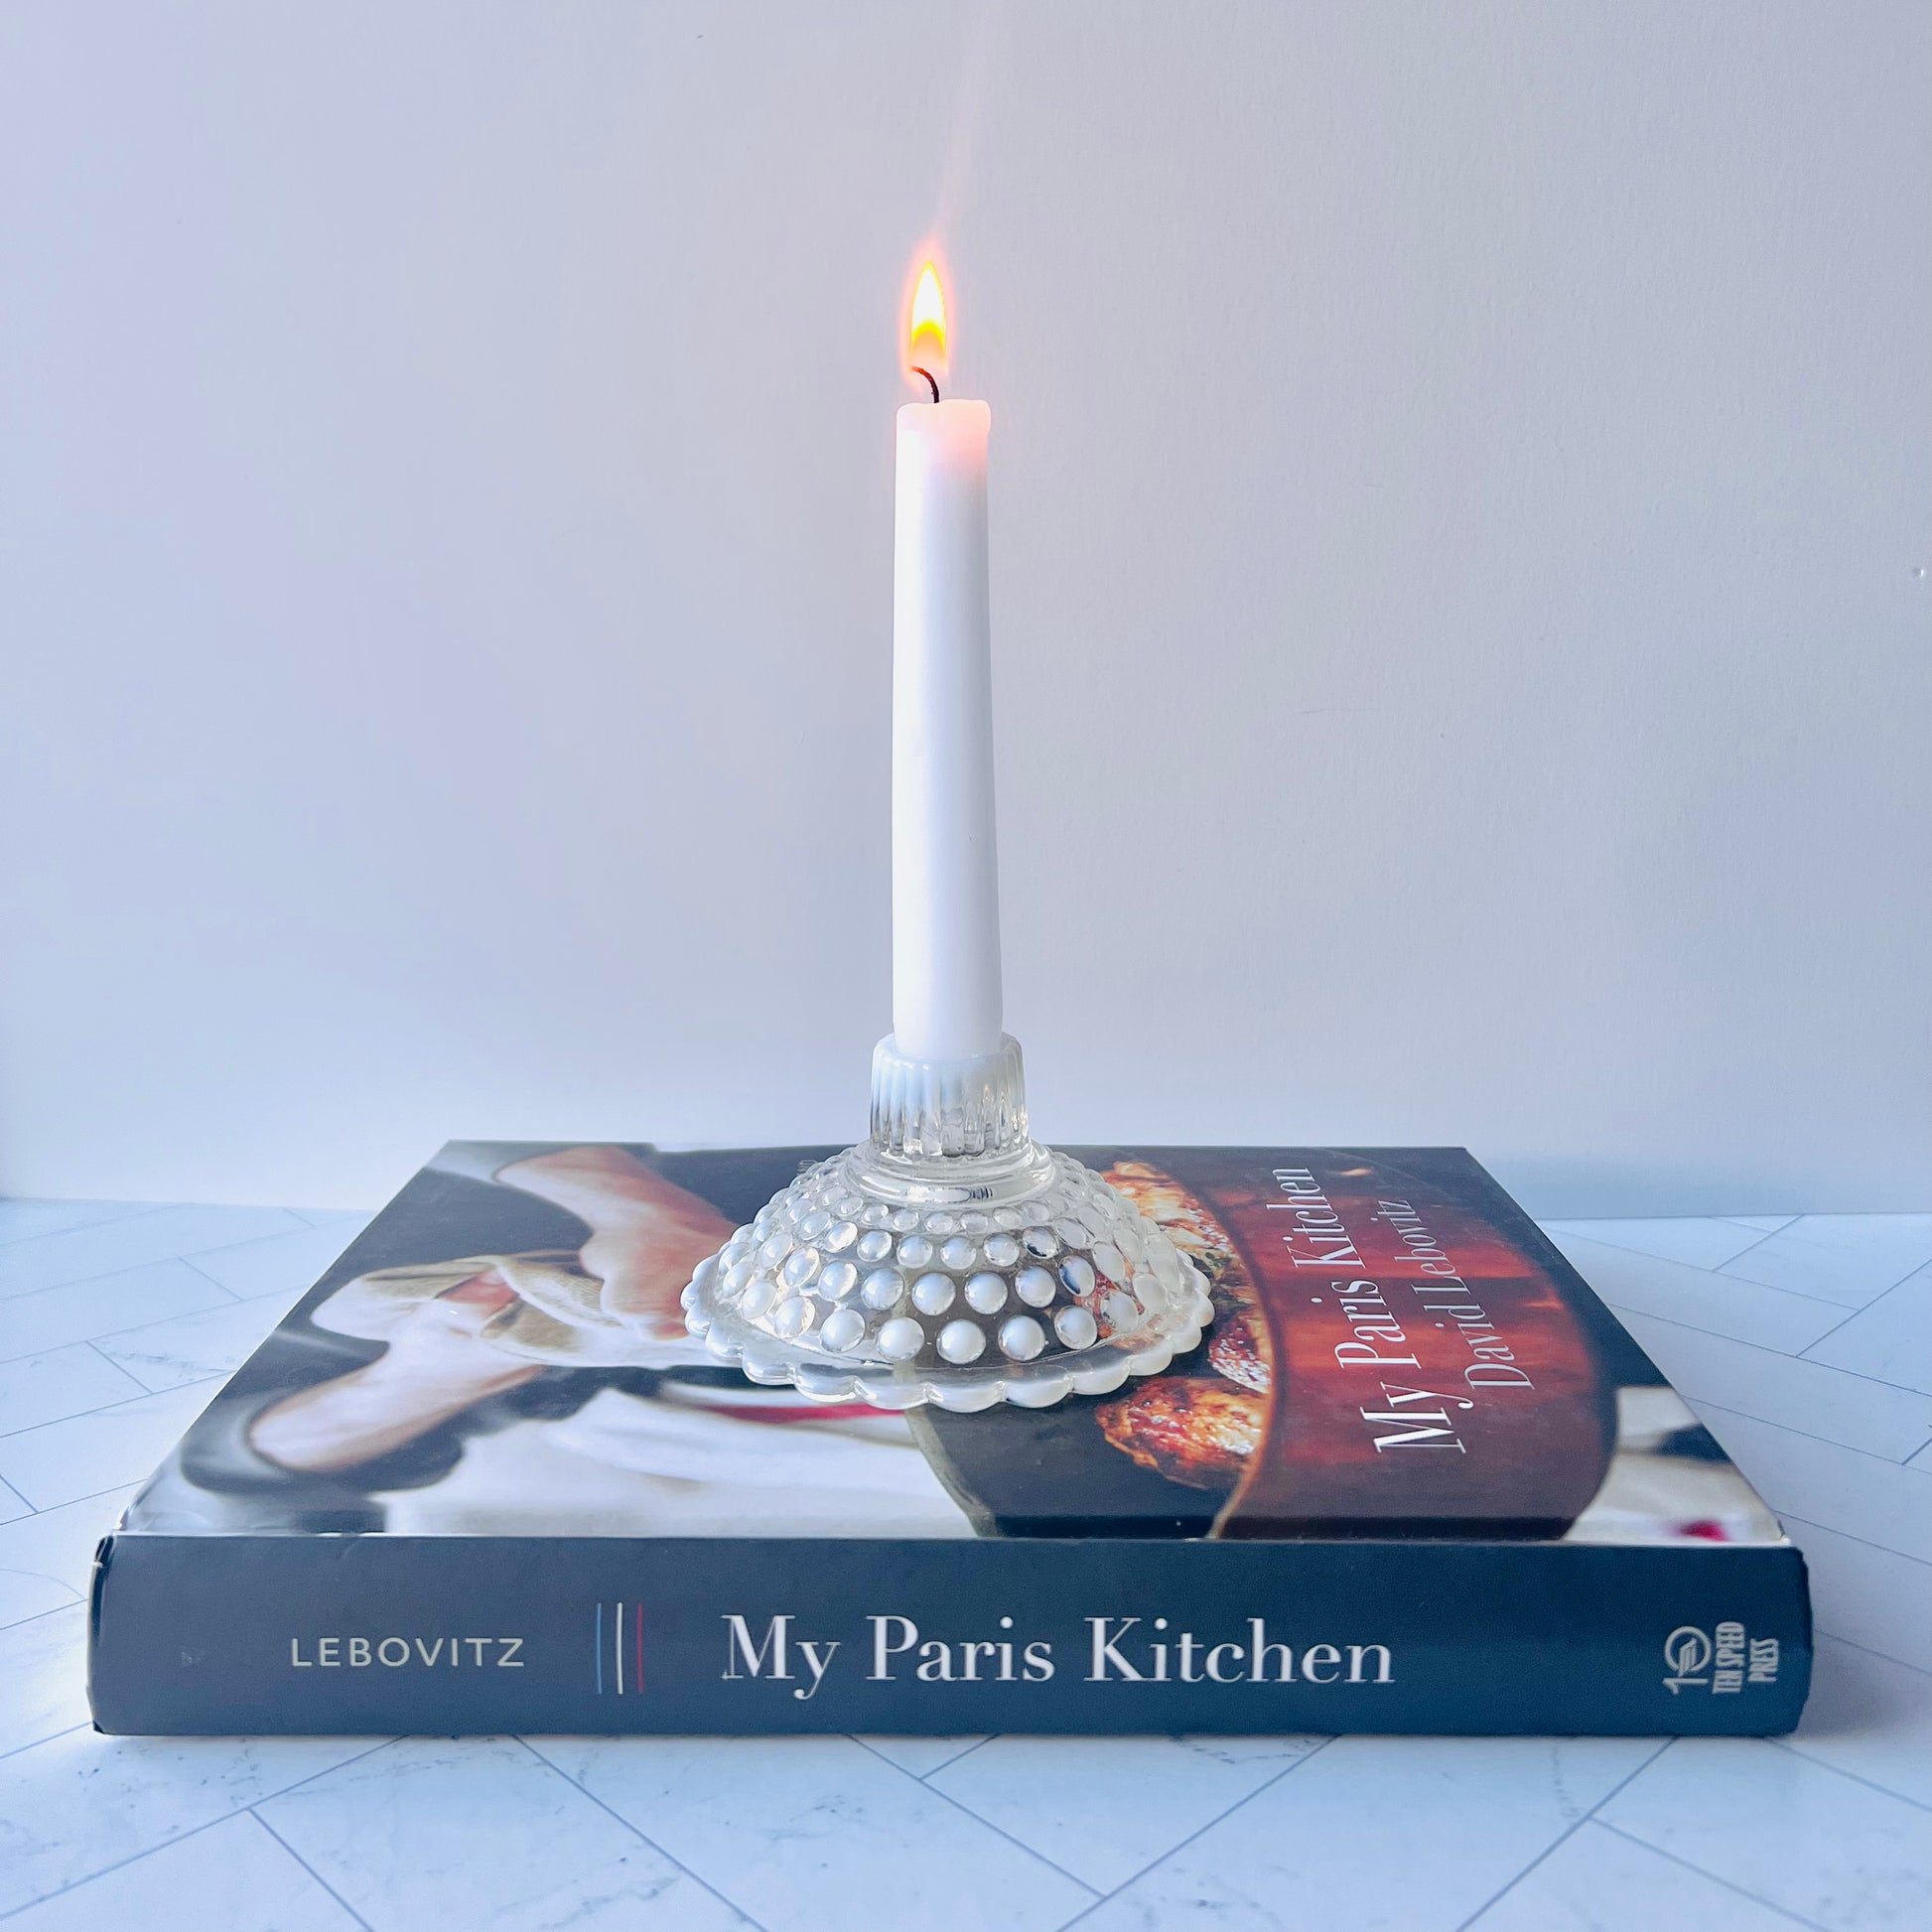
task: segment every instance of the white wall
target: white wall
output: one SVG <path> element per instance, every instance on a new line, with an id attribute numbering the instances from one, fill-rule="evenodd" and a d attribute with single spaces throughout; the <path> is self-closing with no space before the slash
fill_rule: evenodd
<path id="1" fill-rule="evenodd" d="M 896 309 L 910 250 L 936 223 L 956 272 L 960 385 L 995 409 L 995 609 L 1010 1014 L 1049 1138 L 1466 1143 L 1546 1212 L 1897 1208 L 1932 1201 L 1927 1004 L 1932 8 L 1902 5 L 1036 5 L 183 6 L 125 4 L 0 12 L 0 619 L 7 642 L 0 1177 L 6 1191 L 355 1203 L 377 1199 L 446 1135 L 774 1141 L 862 1132 L 868 1047 L 888 1024 L 887 728 Z"/>

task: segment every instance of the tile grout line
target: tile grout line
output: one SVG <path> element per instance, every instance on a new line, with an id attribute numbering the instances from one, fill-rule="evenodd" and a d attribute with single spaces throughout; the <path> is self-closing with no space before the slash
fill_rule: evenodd
<path id="1" fill-rule="evenodd" d="M 1825 1523 L 1791 1512 L 1774 1510 L 1781 1525 L 1787 1520 L 1857 1543 L 1863 1547 L 1914 1565 L 1923 1569 L 1932 1569 L 1932 1559 L 1920 1558 Z"/>
<path id="2" fill-rule="evenodd" d="M 136 1477 L 123 1482 L 109 1483 L 101 1489 L 61 1503 L 39 1508 L 29 1504 L 30 1513 L 35 1516 L 51 1514 L 58 1509 L 67 1508 L 107 1495 L 116 1489 L 127 1487 L 138 1487 L 146 1481 L 147 1477 Z M 0 1531 L 13 1526 L 11 1524 L 0 1524 Z M 28 1518 L 16 1518 L 15 1522 L 24 1521 Z M 83 1412 L 83 1416 L 91 1414 L 97 1412 Z M 76 1420 L 75 1417 L 62 1420 Z"/>
<path id="3" fill-rule="evenodd" d="M 995 1740 L 995 1735 L 990 1735 L 979 1739 L 943 1762 L 918 1775 L 921 1782 L 958 1763 Z"/>
<path id="4" fill-rule="evenodd" d="M 921 1783 L 993 1741 L 996 1734 L 981 1738 L 925 1771 L 915 1773 L 908 1770 L 890 1755 L 868 1742 L 866 1737 L 857 1733 L 837 1733 Z"/>
<path id="5" fill-rule="evenodd" d="M 71 1227 L 45 1231 L 39 1234 L 11 1237 L 0 1241 L 0 1248 L 18 1249 L 34 1242 L 57 1240 L 70 1234 L 81 1233 L 113 1225 L 125 1225 L 161 1212 L 171 1207 L 200 1205 L 196 1203 L 154 1202 L 139 1205 L 132 1212 L 79 1223 Z M 58 1197 L 26 1196 L 4 1196 L 5 1202 L 32 1201 Z"/>
<path id="6" fill-rule="evenodd" d="M 385 1734 L 366 1747 L 323 1769 L 309 1774 L 296 1782 L 254 1800 L 247 1809 L 264 1804 L 299 1791 L 306 1785 L 367 1758 L 398 1740 L 396 1734 Z"/>
<path id="7" fill-rule="evenodd" d="M 1676 1317 L 1657 1314 L 1649 1311 L 1633 1308 L 1618 1310 L 1617 1305 L 1606 1302 L 1605 1306 L 1611 1308 L 1613 1312 L 1632 1314 L 1644 1320 L 1725 1341 L 1733 1346 L 1750 1350 L 1784 1362 L 1800 1361 L 1829 1373 L 1867 1383 L 1873 1386 L 1913 1396 L 1932 1404 L 1932 1398 L 1920 1390 L 1836 1364 L 1813 1361 L 1803 1353 L 1791 1354 L 1763 1343 L 1700 1328 Z M 1807 1348 L 1815 1346 L 1828 1336 L 1820 1336 L 1816 1342 L 1806 1344 Z M 1852 1311 L 1852 1316 L 1863 1313 L 1865 1310 Z M 1836 1327 L 1827 1334 L 1839 1331 Z"/>
<path id="8" fill-rule="evenodd" d="M 1811 1928 L 1811 1932 L 1829 1932 L 1819 1922 L 1799 1914 L 1735 1882 L 1693 1863 L 1685 1858 L 1602 1819 L 1597 1819 L 1599 1828 L 1668 1860 L 1682 1868 L 1692 1871 L 1800 1925 Z"/>
<path id="9" fill-rule="evenodd" d="M 1932 1677 L 1932 1671 L 1925 1666 L 1913 1664 L 1835 1632 L 1820 1629 L 1817 1633 L 1830 1637 L 1832 1641 L 1860 1651 L 1864 1654 L 1898 1666 L 1921 1676 Z"/>
<path id="10" fill-rule="evenodd" d="M 0 1625 L 1 1630 L 19 1630 L 40 1619 L 69 1612 L 85 1599 L 76 1596 L 74 1603 L 54 1605 L 13 1620 L 8 1624 Z M 62 1731 L 50 1735 L 65 1734 L 66 1730 L 78 1726 L 65 1726 Z M 31 1748 L 27 1746 L 15 1748 Z"/>
<path id="11" fill-rule="evenodd" d="M 1600 1234 L 1575 1234 L 1570 1238 L 1591 1242 L 1616 1251 L 1691 1269 L 1701 1273 L 1716 1275 L 1723 1269 L 1752 1252 L 1784 1229 L 1767 1232 L 1753 1231 L 1757 1237 L 1718 1264 L 1709 1265 L 1686 1261 L 1677 1256 L 1660 1254 L 1648 1249 L 1633 1247 Z M 1621 1220 L 1650 1220 L 1654 1219 L 1703 1221 L 1725 1220 L 1724 1216 L 1676 1216 L 1654 1217 L 1630 1216 L 1626 1217 L 1606 1217 L 1593 1223 L 1597 1227 L 1609 1225 Z M 1546 1232 L 1544 1237 L 1558 1247 L 1560 1252 L 1565 1252 L 1557 1237 Z M 1571 1228 L 1575 1223 L 1555 1222 L 1550 1225 Z M 1543 1230 L 1545 1224 L 1538 1222 L 1539 1229 Z M 1727 1221 L 1726 1225 L 1737 1225 Z"/>
<path id="12" fill-rule="evenodd" d="M 77 1889 L 95 1879 L 126 1868 L 161 1851 L 190 1840 L 236 1816 L 240 1812 L 229 1812 L 184 1831 L 33 1898 L 0 1912 L 0 1922 Z"/>
<path id="13" fill-rule="evenodd" d="M 1913 1664 L 1888 1652 L 1877 1650 L 1866 1644 L 1856 1644 L 1853 1639 L 1819 1625 L 1815 1625 L 1814 1634 L 1829 1637 L 1838 1642 L 1850 1644 L 1880 1660 L 1914 1671 L 1922 1675 L 1928 1674 L 1923 1666 Z"/>
<path id="14" fill-rule="evenodd" d="M 44 1283 L 37 1287 L 0 1295 L 0 1310 L 9 1302 L 25 1300 L 33 1296 L 82 1288 L 146 1269 L 161 1267 L 173 1262 L 189 1268 L 235 1303 L 255 1299 L 238 1295 L 198 1266 L 194 1257 L 215 1255 L 260 1242 L 279 1240 L 314 1230 L 306 1225 L 247 1238 L 241 1241 L 154 1255 L 143 1260 L 63 1281 Z M 194 1203 L 164 1203 L 139 1215 L 125 1217 L 111 1225 L 124 1225 L 167 1208 L 198 1205 Z M 0 1244 L 0 1253 L 19 1244 Z M 29 1237 L 29 1239 L 53 1239 L 59 1236 Z"/>
<path id="15" fill-rule="evenodd" d="M 1786 1360 L 1805 1359 L 1796 1353 L 1770 1347 L 1762 1341 L 1744 1342 L 1742 1337 L 1725 1330 L 1703 1326 L 1679 1317 L 1657 1315 L 1647 1309 L 1633 1306 L 1613 1299 L 1611 1293 L 1592 1287 L 1591 1292 L 1615 1314 L 1631 1313 L 1653 1320 L 1665 1320 L 1688 1331 L 1763 1349 Z M 1814 1306 L 1839 1308 L 1843 1305 L 1819 1302 Z M 1831 1366 L 1828 1364 L 1814 1364 L 1820 1366 Z"/>
<path id="16" fill-rule="evenodd" d="M 1694 1406 L 1700 1405 L 1721 1415 L 1750 1422 L 1759 1427 L 1768 1428 L 1848 1453 L 1863 1457 L 1882 1467 L 1902 1469 L 1907 1466 L 1905 1462 L 1830 1438 L 1818 1436 L 1789 1424 L 1751 1415 L 1711 1399 L 1685 1397 Z"/>
<path id="17" fill-rule="evenodd" d="M 72 1890 L 112 1871 L 119 1870 L 161 1851 L 199 1835 L 245 1812 L 252 1813 L 254 1806 L 285 1795 L 316 1779 L 366 1757 L 393 1739 L 384 1737 L 371 1747 L 288 1786 L 184 1831 L 165 1838 L 124 1859 L 115 1861 L 37 1897 L 0 1913 L 1 1921 Z M 91 1727 L 83 1723 L 37 1741 L 41 1745 Z M 1 1754 L 0 1758 L 16 1756 L 39 1745 L 29 1745 Z"/>
<path id="18" fill-rule="evenodd" d="M 1728 1267 L 1776 1237 L 1786 1232 L 1806 1216 L 1794 1215 L 1779 1228 L 1760 1232 L 1758 1239 L 1749 1243 L 1743 1248 L 1709 1272 L 1716 1273 L 1721 1269 Z"/>
<path id="19" fill-rule="evenodd" d="M 1642 1255 L 1643 1259 L 1655 1260 L 1702 1275 L 1719 1284 L 1762 1291 L 1804 1301 L 1816 1307 L 1845 1311 L 1846 1305 L 1829 1297 L 1811 1294 L 1777 1284 L 1758 1282 L 1745 1277 L 1730 1275 L 1720 1269 L 1700 1269 L 1691 1264 L 1673 1261 L 1667 1257 Z M 1585 1281 L 1600 1299 L 1604 1292 L 1587 1283 L 1587 1276 Z M 1891 1291 L 1888 1286 L 1872 1299 L 1880 1299 Z M 1641 1255 L 1642 1251 L 1623 1249 L 1616 1252 Z M 1854 1313 L 1863 1311 L 1855 1309 Z"/>
<path id="20" fill-rule="evenodd" d="M 28 1743 L 11 1746 L 4 1750 L 0 1750 L 0 1763 L 63 1737 L 70 1736 L 77 1731 L 89 1728 L 89 1721 L 82 1721 Z M 19 1627 L 19 1623 L 30 1619 L 20 1619 L 16 1623 L 4 1627 L 10 1629 Z M 55 1606 L 65 1609 L 71 1609 L 74 1604 Z M 76 1598 L 76 1603 L 84 1599 Z M 0 1917 L 7 1915 L 0 1912 Z"/>
<path id="21" fill-rule="evenodd" d="M 1799 1351 L 1795 1359 L 1810 1360 L 1809 1350 L 1817 1347 L 1840 1331 L 1851 1322 L 1889 1297 L 1893 1290 L 1888 1288 L 1863 1308 L 1849 1311 L 1846 1316 Z M 1820 1362 L 1819 1366 L 1832 1366 Z"/>
<path id="22" fill-rule="evenodd" d="M 139 1396 L 0 1436 L 0 1445 L 20 1442 L 40 1431 L 64 1427 L 73 1423 L 87 1423 L 142 1401 L 151 1401 L 197 1389 L 211 1390 L 189 1423 L 180 1425 L 157 1460 L 147 1467 L 145 1472 L 107 1483 L 102 1489 L 78 1496 L 67 1496 L 37 1507 L 28 1499 L 33 1515 L 38 1516 L 89 1500 L 93 1496 L 126 1486 L 142 1487 L 149 1482 L 195 1421 L 209 1407 L 214 1394 L 229 1378 L 218 1373 L 159 1391 L 146 1391 Z"/>
<path id="23" fill-rule="evenodd" d="M 234 1304 L 239 1304 L 246 1299 L 235 1294 L 204 1269 L 198 1266 L 195 1260 L 185 1255 L 179 1255 L 172 1258 L 207 1283 Z M 215 1250 L 203 1250 L 202 1253 L 219 1252 Z"/>
<path id="24" fill-rule="evenodd" d="M 863 1748 L 897 1773 L 920 1785 L 943 1803 L 1013 1845 L 1029 1858 L 1059 1873 L 1088 1893 L 1094 1894 L 1094 1903 L 1100 1902 L 1097 1888 L 1068 1871 L 1054 1861 L 955 1799 L 941 1788 L 927 1783 L 924 1778 L 906 1771 L 869 1745 L 861 1744 Z M 935 1772 L 945 1766 L 934 1767 Z M 957 1757 L 947 1762 L 957 1762 Z M 969 1753 L 961 1752 L 960 1758 Z"/>
<path id="25" fill-rule="evenodd" d="M 1883 1285 L 1871 1299 L 1874 1302 L 1882 1299 L 1932 1265 L 1932 1260 L 1921 1259 L 1910 1266 L 1905 1273 L 1896 1279 Z M 1823 1300 L 1828 1298 L 1807 1296 L 1805 1291 L 1788 1288 L 1780 1284 L 1753 1282 L 1748 1277 L 1736 1276 L 1728 1278 L 1746 1283 L 1752 1286 L 1772 1288 L 1779 1292 L 1804 1296 L 1805 1299 Z M 1755 1252 L 1756 1247 L 1761 1246 L 1761 1242 L 1741 1252 L 1716 1269 L 1706 1271 L 1715 1274 L 1722 1274 L 1748 1253 Z M 1775 1236 L 1765 1236 L 1767 1241 Z M 1780 1234 L 1789 1230 L 1778 1230 Z M 1876 1215 L 1867 1218 L 1881 1218 Z M 1801 1215 L 1798 1219 L 1808 1218 Z"/>
<path id="26" fill-rule="evenodd" d="M 117 1330 L 98 1336 L 88 1336 L 77 1345 L 88 1351 L 109 1368 L 127 1380 L 134 1386 L 150 1394 L 159 1393 L 151 1389 L 120 1364 L 115 1362 L 96 1345 L 101 1341 L 133 1330 Z M 111 1406 L 107 1404 L 96 1404 L 95 1409 Z M 82 1414 L 92 1414 L 94 1410 L 76 1412 Z M 165 1320 L 177 1317 L 161 1317 Z"/>
<path id="27" fill-rule="evenodd" d="M 178 1203 L 153 1202 L 149 1203 L 120 1203 L 128 1208 L 128 1212 L 110 1214 L 99 1219 L 79 1222 L 68 1228 L 48 1230 L 38 1234 L 0 1236 L 0 1249 L 13 1248 L 26 1243 L 132 1221 Z M 0 1205 L 24 1202 L 58 1201 L 61 1197 L 0 1195 Z"/>
<path id="28" fill-rule="evenodd" d="M 245 1815 L 252 1819 L 327 1894 L 333 1898 L 364 1932 L 373 1932 L 366 1920 L 278 1832 L 251 1806 L 245 1809 Z"/>
<path id="29" fill-rule="evenodd" d="M 0 1622 L 0 1636 L 17 1629 L 37 1616 L 52 1613 L 57 1610 L 70 1609 L 87 1601 L 87 1597 L 76 1590 L 69 1601 L 49 1606 L 47 1610 L 31 1612 L 27 1616 L 16 1617 Z M 14 1750 L 32 1746 L 17 1746 L 0 1752 L 0 1757 L 11 1755 Z M 69 1587 L 62 1584 L 61 1587 Z M 66 1732 L 53 1733 L 58 1735 Z"/>
<path id="30" fill-rule="evenodd" d="M 1317 1756 L 1337 1740 L 1331 1735 L 1323 1738 L 1311 1749 L 1150 1862 L 1056 1928 L 1054 1932 L 1071 1932 L 1071 1928 L 1118 1896 L 1127 1888 L 1173 1858 L 1178 1852 L 1258 1798 Z"/>
<path id="31" fill-rule="evenodd" d="M 1786 1742 L 1785 1737 L 1765 1736 L 1760 1741 L 1800 1759 L 1812 1767 L 1843 1777 L 1878 1794 L 1894 1798 L 1924 1812 L 1932 1813 L 1932 1803 L 1922 1800 L 1833 1763 L 1827 1759 L 1819 1758 Z"/>
<path id="32" fill-rule="evenodd" d="M 553 1772 L 639 1841 L 759 1932 L 765 1932 L 763 1925 L 747 1910 L 675 1856 L 631 1821 L 625 1818 L 569 1772 L 549 1758 L 525 1737 L 513 1734 L 511 1739 L 539 1763 Z"/>
<path id="33" fill-rule="evenodd" d="M 1676 1739 L 1667 1737 L 1623 1778 L 1550 1842 L 1530 1863 L 1522 1867 L 1454 1928 L 1454 1932 L 1464 1932 L 1594 1818 L 1597 1811 L 1661 1758 Z"/>
<path id="34" fill-rule="evenodd" d="M 43 1416 L 39 1422 L 30 1422 L 17 1430 L 0 1430 L 0 1445 L 17 1436 L 31 1436 L 35 1430 L 52 1430 L 64 1422 L 85 1422 L 89 1416 L 97 1416 L 111 1409 L 120 1409 L 123 1403 L 137 1403 L 149 1395 L 168 1395 L 168 1389 L 152 1389 L 143 1381 L 135 1381 L 118 1362 L 111 1362 L 96 1349 L 90 1336 L 86 1341 L 73 1341 L 62 1342 L 62 1348 L 89 1348 L 98 1362 L 106 1362 L 106 1366 L 121 1376 L 127 1376 L 127 1383 L 140 1392 L 133 1395 L 121 1395 L 109 1403 L 94 1403 L 91 1409 L 75 1409 L 63 1416 Z M 12 1368 L 15 1362 L 32 1362 L 32 1354 L 18 1354 L 12 1362 L 0 1362 L 0 1368 Z M 42 1515 L 22 1494 L 20 1498 L 37 1515 Z M 58 1354 L 61 1348 L 47 1348 L 44 1354 Z M 175 1385 L 185 1389 L 191 1385 L 185 1381 Z M 0 1487 L 15 1487 L 1 1481 Z M 58 1509 L 58 1503 L 51 1503 L 51 1509 Z M 19 1496 L 19 1489 L 14 1489 L 14 1493 Z M 75 1497 L 75 1501 L 81 1501 L 81 1497 Z M 6 1524 L 0 1524 L 0 1528 L 6 1528 Z"/>
<path id="35" fill-rule="evenodd" d="M 1862 1308 L 1853 1311 L 1830 1330 L 1806 1345 L 1806 1349 L 1800 1352 L 1798 1359 L 1810 1359 L 1809 1350 L 1817 1347 L 1852 1321 L 1874 1310 L 1917 1278 L 1923 1269 L 1915 1270 L 1885 1288 Z M 1817 1365 L 1829 1367 L 1834 1365 L 1821 1363 Z"/>
<path id="36" fill-rule="evenodd" d="M 1791 1296 L 1821 1306 L 1843 1309 L 1845 1305 L 1830 1298 L 1811 1294 L 1779 1284 L 1760 1282 L 1725 1272 L 1774 1236 L 1766 1235 L 1715 1267 L 1705 1267 L 1670 1256 L 1656 1254 L 1647 1250 L 1632 1248 L 1598 1237 L 1587 1236 L 1573 1237 L 1623 1254 L 1634 1255 L 1646 1260 L 1661 1262 L 1668 1266 L 1683 1268 L 1690 1272 L 1704 1275 L 1718 1282 L 1741 1287 L 1762 1289 L 1774 1293 Z M 1567 1251 L 1550 1239 L 1580 1276 L 1584 1274 L 1583 1265 L 1571 1259 Z M 1874 1300 L 1879 1298 L 1912 1277 L 1909 1273 L 1898 1282 L 1887 1285 Z M 1601 1299 L 1607 1300 L 1605 1294 L 1585 1276 L 1586 1285 Z M 1910 1273 L 1915 1273 L 1926 1264 L 1920 1263 Z"/>

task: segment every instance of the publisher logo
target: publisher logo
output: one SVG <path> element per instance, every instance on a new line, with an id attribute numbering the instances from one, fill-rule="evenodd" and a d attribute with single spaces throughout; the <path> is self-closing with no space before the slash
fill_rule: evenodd
<path id="1" fill-rule="evenodd" d="M 1672 1630 L 1662 1646 L 1667 1671 L 1662 1681 L 1675 1697 L 1689 1688 L 1707 1689 L 1712 1695 L 1737 1694 L 1749 1686 L 1776 1684 L 1780 1658 L 1780 1641 L 1774 1637 L 1752 1638 L 1740 1622 L 1720 1622 L 1711 1633 L 1689 1624 Z"/>

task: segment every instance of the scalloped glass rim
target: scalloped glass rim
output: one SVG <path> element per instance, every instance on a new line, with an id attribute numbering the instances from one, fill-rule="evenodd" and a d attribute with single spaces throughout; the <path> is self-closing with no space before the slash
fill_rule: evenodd
<path id="1" fill-rule="evenodd" d="M 688 1328 L 720 1363 L 737 1363 L 751 1381 L 766 1386 L 792 1385 L 811 1401 L 833 1404 L 858 1400 L 880 1409 L 901 1411 L 928 1403 L 955 1412 L 975 1412 L 1005 1401 L 1024 1407 L 1046 1408 L 1073 1394 L 1096 1396 L 1115 1392 L 1131 1377 L 1156 1374 L 1197 1345 L 1213 1314 L 1198 1270 L 1183 1256 L 1183 1265 L 1199 1299 L 1199 1320 L 1137 1350 L 1116 1342 L 1099 1344 L 1079 1357 L 1079 1370 L 1066 1368 L 1063 1357 L 1047 1363 L 1005 1363 L 998 1369 L 920 1369 L 871 1362 L 847 1363 L 793 1349 L 704 1304 L 703 1291 L 717 1269 L 715 1256 L 704 1262 L 683 1296 Z"/>
<path id="2" fill-rule="evenodd" d="M 997 1152 L 908 1162 L 871 1140 L 805 1170 L 697 1270 L 682 1296 L 687 1327 L 717 1362 L 737 1364 L 755 1384 L 791 1385 L 815 1403 L 854 1402 L 896 1412 L 926 1404 L 966 1413 L 1006 1402 L 1042 1409 L 1074 1394 L 1097 1396 L 1162 1370 L 1198 1344 L 1214 1313 L 1199 1270 L 1130 1198 L 1090 1170 L 1028 1139 Z"/>

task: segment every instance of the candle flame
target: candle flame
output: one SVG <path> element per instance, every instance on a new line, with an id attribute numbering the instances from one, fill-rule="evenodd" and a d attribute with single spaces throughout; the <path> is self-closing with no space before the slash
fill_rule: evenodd
<path id="1" fill-rule="evenodd" d="M 944 293 L 934 260 L 926 258 L 918 272 L 908 309 L 906 367 L 909 375 L 914 370 L 928 370 L 935 381 L 947 372 L 949 357 L 948 320 Z"/>

